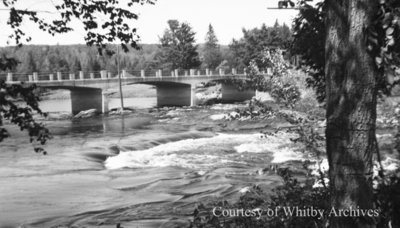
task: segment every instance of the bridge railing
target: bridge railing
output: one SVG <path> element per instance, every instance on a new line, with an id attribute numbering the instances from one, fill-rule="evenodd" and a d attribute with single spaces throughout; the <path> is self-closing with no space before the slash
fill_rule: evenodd
<path id="1" fill-rule="evenodd" d="M 61 81 L 84 80 L 96 80 L 118 78 L 118 72 L 111 72 L 104 70 L 97 72 L 86 72 L 80 71 L 75 73 L 65 72 L 34 72 L 30 74 L 6 73 L 0 74 L 0 79 L 2 79 L 10 82 L 14 81 L 27 82 L 42 82 Z M 245 69 L 192 69 L 188 70 L 178 69 L 175 70 L 157 69 L 134 71 L 121 70 L 120 74 L 122 79 L 129 78 L 147 78 L 151 77 L 158 78 L 185 77 L 190 77 L 219 76 L 246 75 Z M 270 69 L 267 69 L 266 74 L 270 74 L 272 73 Z"/>

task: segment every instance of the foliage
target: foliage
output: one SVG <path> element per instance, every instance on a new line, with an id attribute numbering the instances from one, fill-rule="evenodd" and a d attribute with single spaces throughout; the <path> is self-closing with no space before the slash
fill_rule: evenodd
<path id="1" fill-rule="evenodd" d="M 298 88 L 295 84 L 291 83 L 284 83 L 278 80 L 274 82 L 270 93 L 273 98 L 278 102 L 283 104 L 288 107 L 294 107 L 294 106 L 300 99 L 301 94 Z"/>
<path id="2" fill-rule="evenodd" d="M 209 28 L 209 29 L 206 35 L 204 52 L 202 58 L 203 64 L 205 68 L 215 69 L 222 61 L 222 55 L 219 44 L 218 45 L 218 40 L 215 34 L 214 29 L 210 23 Z"/>
<path id="3" fill-rule="evenodd" d="M 265 24 L 260 27 L 262 28 L 255 28 L 251 30 L 247 30 L 243 29 L 243 38 L 237 40 L 233 40 L 229 46 L 234 58 L 232 61 L 234 65 L 238 68 L 243 68 L 249 65 L 252 60 L 255 60 L 258 67 L 263 68 L 267 66 L 266 63 L 261 61 L 263 54 L 264 49 L 282 48 L 284 49 L 288 47 L 291 40 L 291 32 L 288 26 L 284 24 L 280 26 L 277 21 L 273 27 L 267 27 Z"/>
<path id="4" fill-rule="evenodd" d="M 325 63 L 325 26 L 324 22 L 325 14 L 324 1 L 316 3 L 315 7 L 311 5 L 304 0 L 299 1 L 300 12 L 294 20 L 293 35 L 293 42 L 291 46 L 291 50 L 293 54 L 297 54 L 301 56 L 302 62 L 308 68 L 304 69 L 311 77 L 307 79 L 307 84 L 316 90 L 317 99 L 321 102 L 325 99 L 325 77 L 324 73 Z"/>
<path id="5" fill-rule="evenodd" d="M 395 70 L 399 68 L 400 62 L 400 43 L 395 41 L 400 40 L 400 5 L 399 1 L 393 0 L 381 0 L 377 9 L 374 23 L 366 30 L 368 31 L 366 39 L 368 50 L 375 60 L 376 65 L 380 71 L 380 76 L 377 77 L 378 81 L 378 90 L 384 94 L 390 94 L 392 88 L 400 82 L 400 76 Z M 308 81 L 308 85 L 316 89 L 318 99 L 321 103 L 325 98 L 325 78 L 324 74 L 325 62 L 325 25 L 324 20 L 326 16 L 325 1 L 319 2 L 312 6 L 309 0 L 299 0 L 300 12 L 294 20 L 294 38 L 291 50 L 293 53 L 301 55 L 303 63 L 307 68 L 305 70 L 312 76 Z"/>
<path id="6" fill-rule="evenodd" d="M 120 41 L 123 49 L 128 52 L 128 45 L 136 48 L 138 36 L 136 34 L 136 29 L 130 27 L 131 21 L 137 19 L 138 15 L 127 9 L 138 3 L 143 4 L 145 3 L 154 4 L 154 0 L 134 0 L 124 1 L 125 5 L 121 5 L 118 0 L 109 0 L 101 1 L 89 0 L 85 1 L 73 0 L 64 0 L 59 4 L 54 5 L 61 19 L 54 19 L 51 21 L 46 20 L 39 12 L 26 9 L 17 9 L 19 0 L 3 0 L 2 3 L 9 11 L 9 19 L 7 23 L 14 32 L 8 37 L 15 41 L 17 45 L 22 45 L 22 39 L 28 42 L 32 39 L 21 29 L 25 21 L 32 21 L 39 29 L 52 35 L 60 33 L 66 33 L 72 31 L 71 23 L 73 19 L 78 19 L 83 25 L 86 32 L 85 39 L 86 43 L 91 46 L 93 45 L 101 49 L 105 48 L 107 42 Z M 108 20 L 101 21 L 102 18 L 107 18 Z"/>
<path id="7" fill-rule="evenodd" d="M 371 26 L 367 28 L 367 43 L 370 54 L 374 59 L 380 74 L 377 79 L 379 84 L 378 89 L 385 94 L 390 94 L 391 90 L 393 86 L 400 83 L 400 77 L 395 72 L 400 64 L 400 43 L 395 41 L 400 40 L 400 2 L 395 0 L 381 0 L 379 4 L 374 20 Z"/>
<path id="8" fill-rule="evenodd" d="M 252 227 L 256 228 L 261 227 L 326 227 L 326 217 L 321 218 L 317 217 L 301 217 L 291 216 L 284 211 L 284 208 L 288 206 L 303 208 L 306 204 L 308 206 L 312 205 L 316 208 L 321 209 L 328 209 L 328 204 L 329 195 L 327 188 L 313 188 L 314 179 L 310 177 L 303 183 L 299 182 L 288 168 L 283 169 L 278 169 L 278 175 L 282 177 L 283 185 L 274 188 L 272 194 L 268 194 L 257 186 L 254 186 L 240 198 L 238 202 L 231 204 L 225 201 L 215 203 L 209 206 L 201 205 L 197 207 L 194 213 L 194 217 L 190 227 L 196 228 L 211 227 L 233 227 L 237 228 Z M 263 216 L 259 218 L 239 216 L 240 217 L 217 217 L 212 214 L 212 210 L 217 207 L 221 207 L 225 209 L 236 209 L 240 208 L 254 210 L 252 209 L 264 210 Z M 268 216 L 265 211 L 269 209 L 275 210 L 277 207 L 277 214 L 273 216 Z M 306 168 L 307 172 L 311 171 Z"/>
<path id="9" fill-rule="evenodd" d="M 7 85 L 4 81 L 0 81 L 0 143 L 6 138 L 11 136 L 3 125 L 4 119 L 18 126 L 21 131 L 26 130 L 29 134 L 30 142 L 37 142 L 43 146 L 50 137 L 49 132 L 42 123 L 37 123 L 34 119 L 34 111 L 45 116 L 47 115 L 41 111 L 38 105 L 39 97 L 36 96 L 34 92 L 35 86 L 24 87 L 23 85 Z M 41 152 L 46 153 L 39 145 L 34 147 L 35 152 Z M 18 105 L 15 101 L 20 98 L 22 98 L 25 104 L 24 106 Z"/>
<path id="10" fill-rule="evenodd" d="M 168 20 L 168 29 L 166 29 L 163 35 L 160 39 L 160 51 L 157 56 L 158 61 L 162 66 L 162 68 L 173 69 L 193 69 L 199 67 L 201 63 L 198 54 L 197 49 L 197 45 L 194 45 L 195 41 L 195 33 L 188 23 L 181 23 L 176 20 Z"/>
<path id="11" fill-rule="evenodd" d="M 375 176 L 374 181 L 376 182 L 376 186 L 374 189 L 374 201 L 376 205 L 380 210 L 380 215 L 378 222 L 378 227 L 400 227 L 400 219 L 398 215 L 400 214 L 400 174 L 393 173 L 386 176 L 381 177 L 377 175 Z"/>
<path id="12" fill-rule="evenodd" d="M 281 49 L 275 50 L 265 50 L 261 61 L 271 67 L 272 72 L 272 76 L 270 78 L 266 79 L 257 75 L 261 75 L 260 74 L 258 69 L 256 63 L 252 61 L 249 70 L 250 81 L 256 84 L 256 88 L 260 91 L 269 91 L 271 96 L 278 102 L 288 107 L 292 107 L 300 100 L 301 94 L 299 88 L 296 84 L 296 80 L 290 76 L 290 72 L 288 70 L 289 66 L 283 57 Z"/>

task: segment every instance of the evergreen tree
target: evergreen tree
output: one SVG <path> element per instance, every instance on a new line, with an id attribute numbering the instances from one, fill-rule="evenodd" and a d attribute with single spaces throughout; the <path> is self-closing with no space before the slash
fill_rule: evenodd
<path id="1" fill-rule="evenodd" d="M 33 72 L 37 72 L 37 65 L 36 65 L 32 51 L 28 51 L 30 52 L 27 52 L 26 57 L 25 56 L 24 60 L 20 66 L 20 72 L 26 74 L 32 74 Z"/>
<path id="2" fill-rule="evenodd" d="M 77 57 L 75 57 L 74 60 L 69 68 L 72 73 L 76 73 L 82 70 L 82 68 L 81 63 Z"/>
<path id="3" fill-rule="evenodd" d="M 195 34 L 189 24 L 185 23 L 180 23 L 176 20 L 169 20 L 168 22 L 169 28 L 165 30 L 164 35 L 160 39 L 160 50 L 156 57 L 159 63 L 163 68 L 174 69 L 187 69 L 196 68 L 200 66 L 201 62 L 200 62 L 197 50 L 197 45 L 195 45 Z"/>
<path id="4" fill-rule="evenodd" d="M 218 40 L 216 36 L 213 28 L 211 24 L 210 23 L 209 28 L 209 29 L 206 35 L 205 41 L 205 46 L 203 58 L 203 63 L 205 67 L 209 68 L 214 69 L 220 64 L 222 60 L 222 56 L 219 44 L 218 45 Z"/>
<path id="5" fill-rule="evenodd" d="M 101 66 L 98 60 L 94 58 L 90 55 L 89 54 L 87 67 L 89 72 L 97 72 L 101 71 Z"/>

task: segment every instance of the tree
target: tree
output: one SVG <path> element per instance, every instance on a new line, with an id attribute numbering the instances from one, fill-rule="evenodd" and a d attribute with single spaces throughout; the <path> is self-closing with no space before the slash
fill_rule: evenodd
<path id="1" fill-rule="evenodd" d="M 317 3 L 315 7 L 308 4 L 304 1 L 300 2 L 301 7 L 300 12 L 294 21 L 294 39 L 291 48 L 292 53 L 300 55 L 303 63 L 305 65 L 309 68 L 308 73 L 312 76 L 307 79 L 307 84 L 315 89 L 318 101 L 323 102 L 325 99 L 326 94 L 325 81 L 325 75 L 324 71 L 325 65 L 325 42 L 326 32 L 324 19 L 326 16 L 324 2 Z"/>
<path id="2" fill-rule="evenodd" d="M 358 0 L 356 1 L 345 1 L 341 4 L 328 0 L 327 5 L 325 52 L 326 63 L 325 68 L 325 74 L 327 86 L 327 110 L 326 114 L 327 120 L 326 134 L 327 152 L 330 169 L 330 181 L 332 197 L 332 206 L 339 209 L 356 208 L 373 209 L 372 188 L 372 175 L 373 171 L 372 156 L 376 150 L 375 121 L 376 121 L 377 85 L 376 77 L 378 72 L 373 59 L 368 53 L 365 39 L 367 35 L 364 28 L 372 25 L 376 9 L 378 5 L 376 0 Z M 373 227 L 371 221 L 342 217 L 332 219 L 331 227 Z"/>
<path id="3" fill-rule="evenodd" d="M 22 71 L 24 73 L 28 74 L 32 74 L 33 72 L 37 72 L 37 68 L 34 56 L 33 55 L 32 51 L 28 51 L 26 57 L 21 65 Z"/>
<path id="4" fill-rule="evenodd" d="M 195 34 L 189 24 L 185 23 L 180 23 L 176 20 L 169 20 L 168 23 L 169 28 L 165 30 L 164 34 L 160 39 L 160 51 L 157 55 L 158 62 L 165 68 L 171 69 L 190 69 L 199 67 L 201 63 L 198 54 L 197 49 L 197 45 L 194 45 L 195 41 Z"/>
<path id="5" fill-rule="evenodd" d="M 205 45 L 203 57 L 203 63 L 207 69 L 208 68 L 215 69 L 220 64 L 222 60 L 222 56 L 219 44 L 218 45 L 218 40 L 215 34 L 214 29 L 210 23 L 209 28 L 209 29 L 206 35 L 205 42 L 206 40 Z"/>
<path id="6" fill-rule="evenodd" d="M 296 20 L 295 32 L 306 37 L 295 37 L 295 43 L 307 45 L 303 48 L 299 48 L 304 54 L 306 64 L 315 72 L 314 77 L 318 82 L 317 86 L 325 85 L 326 89 L 325 99 L 327 109 L 326 146 L 329 164 L 330 189 L 331 193 L 331 205 L 338 210 L 353 208 L 370 209 L 374 207 L 372 183 L 373 164 L 372 159 L 374 153 L 379 154 L 375 133 L 376 119 L 377 95 L 389 92 L 391 87 L 395 84 L 393 66 L 399 63 L 398 53 L 400 53 L 395 41 L 399 36 L 400 2 L 395 0 L 381 1 L 369 0 L 339 1 L 327 0 L 319 4 L 314 9 L 304 1 L 299 1 L 302 6 L 300 20 Z M 338 217 L 332 216 L 329 227 L 375 227 L 374 219 L 370 218 Z M 313 41 L 322 34 L 325 38 L 323 44 Z M 319 59 L 319 54 L 314 50 L 323 50 L 324 58 Z M 314 45 L 311 53 L 305 50 Z M 312 40 L 306 41 L 307 37 Z M 324 77 L 320 76 L 323 71 Z"/>
<path id="7" fill-rule="evenodd" d="M 81 63 L 77 57 L 76 56 L 73 60 L 73 61 L 69 68 L 72 73 L 76 73 L 82 70 L 82 68 Z"/>
<path id="8" fill-rule="evenodd" d="M 128 51 L 128 46 L 138 48 L 137 41 L 136 29 L 131 29 L 129 25 L 131 20 L 135 20 L 139 17 L 128 9 L 136 3 L 148 3 L 153 4 L 154 0 L 133 0 L 125 1 L 125 8 L 115 0 L 107 0 L 101 1 L 89 0 L 85 1 L 73 0 L 64 0 L 55 5 L 59 18 L 50 21 L 40 15 L 40 12 L 17 8 L 17 3 L 22 2 L 17 0 L 4 0 L 0 2 L 4 10 L 8 10 L 9 14 L 7 24 L 11 29 L 13 33 L 9 36 L 10 40 L 14 40 L 18 46 L 22 46 L 23 41 L 29 42 L 31 40 L 28 34 L 24 32 L 22 26 L 25 22 L 30 21 L 43 32 L 47 32 L 53 35 L 60 33 L 66 33 L 74 30 L 70 27 L 72 19 L 78 19 L 82 24 L 86 32 L 85 39 L 87 45 L 95 45 L 101 54 L 104 50 L 108 53 L 106 43 L 117 41 L 121 43 L 123 50 Z M 21 130 L 28 130 L 31 142 L 34 141 L 44 144 L 49 137 L 47 129 L 41 124 L 37 123 L 33 117 L 34 112 L 43 114 L 38 106 L 39 97 L 35 96 L 33 92 L 35 86 L 26 87 L 22 85 L 11 85 L 0 80 L 0 142 L 10 136 L 3 124 L 5 119 L 19 126 Z M 10 70 L 18 64 L 18 60 L 3 55 L 0 59 L 0 71 L 5 71 Z M 16 98 L 21 98 L 26 102 L 26 107 L 21 107 L 14 102 Z M 43 150 L 38 147 L 34 150 L 38 152 Z M 105 17 L 110 19 L 106 20 L 101 20 Z"/>
<path id="9" fill-rule="evenodd" d="M 256 65 L 261 68 L 267 67 L 261 60 L 263 55 L 263 50 L 271 48 L 287 48 L 289 43 L 291 42 L 291 34 L 290 30 L 286 25 L 280 26 L 276 20 L 274 27 L 268 27 L 264 24 L 259 28 L 255 28 L 251 30 L 247 30 L 243 29 L 243 37 L 238 40 L 233 40 L 229 47 L 235 57 L 234 61 L 234 65 L 238 67 L 245 67 L 249 65 L 251 60 L 257 60 Z"/>

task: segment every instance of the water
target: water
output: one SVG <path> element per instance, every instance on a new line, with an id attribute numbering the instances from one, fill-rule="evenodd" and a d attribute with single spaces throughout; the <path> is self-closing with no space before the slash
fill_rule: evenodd
<path id="1" fill-rule="evenodd" d="M 69 99 L 62 99 L 58 100 L 45 100 L 40 102 L 40 108 L 45 112 L 66 112 L 70 113 L 71 111 L 71 100 Z M 134 97 L 136 98 L 124 98 L 124 105 L 125 107 L 129 107 L 137 109 L 149 108 L 157 106 L 156 105 L 156 97 L 142 97 L 138 98 Z M 120 106 L 120 99 L 118 98 L 109 98 L 108 101 L 108 106 L 110 110 L 114 108 L 119 108 Z"/>
<path id="2" fill-rule="evenodd" d="M 216 120 L 210 117 L 226 112 L 237 107 L 233 105 L 215 105 L 209 109 L 203 108 L 150 111 L 138 110 L 132 115 L 121 118 L 114 117 L 73 120 L 53 121 L 45 122 L 55 137 L 44 147 L 50 155 L 35 154 L 25 135 L 12 127 L 10 131 L 14 137 L 2 142 L 0 152 L 0 227 L 50 227 L 54 226 L 101 227 L 114 227 L 119 222 L 125 227 L 186 227 L 194 209 L 199 202 L 208 202 L 220 198 L 233 200 L 239 198 L 241 189 L 257 184 L 268 190 L 282 182 L 275 174 L 259 174 L 259 170 L 268 166 L 269 163 L 304 158 L 304 154 L 296 151 L 300 149 L 289 140 L 293 135 L 282 133 L 272 137 L 265 138 L 258 132 L 267 122 L 248 122 Z M 53 107 L 50 102 L 47 107 Z"/>

